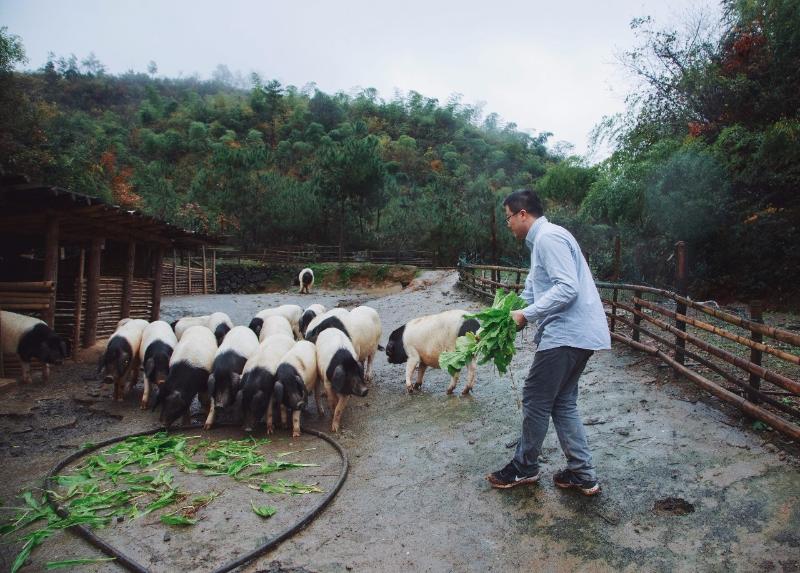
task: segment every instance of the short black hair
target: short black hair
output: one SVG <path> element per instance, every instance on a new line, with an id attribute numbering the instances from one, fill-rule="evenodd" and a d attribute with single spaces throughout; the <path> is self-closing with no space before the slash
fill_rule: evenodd
<path id="1" fill-rule="evenodd" d="M 508 206 L 512 213 L 516 213 L 524 209 L 527 212 L 537 217 L 543 216 L 544 210 L 543 204 L 540 198 L 534 191 L 527 189 L 520 189 L 513 192 L 506 197 L 503 202 L 503 206 Z"/>

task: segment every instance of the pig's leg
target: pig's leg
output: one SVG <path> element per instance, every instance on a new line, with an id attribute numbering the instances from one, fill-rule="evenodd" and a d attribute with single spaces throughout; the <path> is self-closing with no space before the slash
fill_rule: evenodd
<path id="1" fill-rule="evenodd" d="M 417 377 L 417 381 L 415 385 L 414 384 L 414 389 L 419 389 L 422 387 L 423 379 L 425 373 L 427 369 L 427 365 L 420 363 L 418 368 Z"/>
<path id="2" fill-rule="evenodd" d="M 134 358 L 132 364 L 128 373 L 127 380 L 125 384 L 124 393 L 123 395 L 125 396 L 129 395 L 133 387 L 137 384 L 140 371 L 140 364 L 138 358 Z"/>
<path id="3" fill-rule="evenodd" d="M 462 393 L 464 396 L 468 395 L 474 386 L 475 382 L 476 372 L 476 362 L 477 358 L 474 358 L 470 363 L 468 367 L 468 376 L 467 383 Z"/>
<path id="4" fill-rule="evenodd" d="M 49 382 L 50 376 L 50 365 L 46 363 L 43 363 L 42 368 L 42 378 L 45 383 Z"/>
<path id="5" fill-rule="evenodd" d="M 203 404 L 207 409 L 207 416 L 204 425 L 204 430 L 210 430 L 213 426 L 215 419 L 215 400 L 207 394 L 205 394 L 205 400 L 202 399 L 203 394 L 200 394 L 200 399 Z"/>
<path id="6" fill-rule="evenodd" d="M 292 413 L 292 429 L 293 427 L 292 436 L 293 438 L 297 438 L 301 436 L 300 422 L 301 410 L 294 410 Z"/>
<path id="7" fill-rule="evenodd" d="M 124 383 L 124 374 L 122 377 L 118 376 L 114 376 L 114 401 L 120 402 L 123 401 L 122 394 L 122 387 Z"/>
<path id="8" fill-rule="evenodd" d="M 321 401 L 321 390 L 320 388 L 321 384 L 318 380 L 309 390 L 311 392 L 313 391 L 317 408 L 318 414 L 320 416 L 325 416 L 325 411 Z"/>
<path id="9" fill-rule="evenodd" d="M 342 395 L 340 396 L 333 415 L 332 430 L 335 434 L 339 431 L 341 420 L 342 414 L 346 407 L 349 400 L 350 395 Z"/>
<path id="10" fill-rule="evenodd" d="M 324 386 L 325 390 L 328 400 L 328 405 L 333 411 L 337 407 L 338 399 L 337 395 L 330 384 L 326 382 Z"/>
<path id="11" fill-rule="evenodd" d="M 30 368 L 30 362 L 21 361 L 22 371 L 22 381 L 25 383 L 32 383 Z"/>
<path id="12" fill-rule="evenodd" d="M 373 376 L 373 372 L 374 352 L 368 356 L 366 361 L 367 367 L 365 375 L 367 380 L 372 381 Z"/>
<path id="13" fill-rule="evenodd" d="M 447 394 L 452 394 L 459 380 L 460 372 L 456 372 L 452 377 L 451 382 L 448 387 L 447 390 Z"/>
<path id="14" fill-rule="evenodd" d="M 148 406 L 150 393 L 150 383 L 148 377 L 145 375 L 143 378 L 143 394 L 141 400 L 140 408 L 143 410 L 146 410 Z"/>
<path id="15" fill-rule="evenodd" d="M 274 400 L 271 396 L 267 408 L 266 419 L 266 423 L 267 435 L 272 434 L 274 430 L 273 421 L 273 416 Z"/>
<path id="16" fill-rule="evenodd" d="M 410 355 L 407 362 L 406 371 L 406 389 L 409 394 L 413 394 L 412 378 L 414 370 L 420 363 L 417 358 L 412 358 Z"/>
<path id="17" fill-rule="evenodd" d="M 286 429 L 288 426 L 288 417 L 287 410 L 284 404 L 280 404 L 279 407 L 281 424 L 281 428 Z"/>

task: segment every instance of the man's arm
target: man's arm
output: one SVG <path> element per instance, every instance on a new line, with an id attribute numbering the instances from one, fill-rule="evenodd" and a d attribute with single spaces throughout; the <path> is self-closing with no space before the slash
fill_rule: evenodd
<path id="1" fill-rule="evenodd" d="M 521 311 L 528 322 L 533 322 L 554 313 L 574 301 L 578 294 L 578 285 L 577 270 L 573 253 L 568 242 L 560 236 L 546 235 L 538 239 L 537 254 L 553 285 L 535 301 Z"/>

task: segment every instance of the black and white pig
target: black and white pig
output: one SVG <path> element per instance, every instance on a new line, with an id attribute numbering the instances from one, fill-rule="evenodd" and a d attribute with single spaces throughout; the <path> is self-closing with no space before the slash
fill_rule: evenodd
<path id="1" fill-rule="evenodd" d="M 101 356 L 98 365 L 98 374 L 103 374 L 103 381 L 114 385 L 112 398 L 116 401 L 122 401 L 124 396 L 128 394 L 137 381 L 140 367 L 140 360 L 139 356 L 143 333 L 149 322 L 142 319 L 123 319 L 108 341 L 104 352 Z"/>
<path id="2" fill-rule="evenodd" d="M 268 337 L 280 334 L 295 338 L 294 331 L 291 324 L 285 317 L 278 315 L 265 316 L 258 338 L 261 343 Z"/>
<path id="3" fill-rule="evenodd" d="M 367 395 L 368 389 L 365 383 L 363 369 L 357 359 L 357 355 L 349 338 L 340 330 L 333 328 L 329 328 L 322 331 L 317 338 L 316 345 L 318 375 L 323 382 L 328 399 L 329 406 L 333 409 L 333 416 L 331 428 L 332 432 L 338 432 L 341 424 L 341 418 L 351 395 L 362 397 Z"/>
<path id="4" fill-rule="evenodd" d="M 229 316 L 223 312 L 215 312 L 211 314 L 197 317 L 184 317 L 173 323 L 174 330 L 178 340 L 180 341 L 183 334 L 187 329 L 193 326 L 203 326 L 212 331 L 217 341 L 218 346 L 221 344 L 226 334 L 233 328 L 233 324 Z"/>
<path id="5" fill-rule="evenodd" d="M 314 282 L 314 274 L 312 268 L 305 268 L 300 271 L 297 280 L 298 284 L 300 287 L 300 294 L 310 294 L 310 289 Z"/>
<path id="6" fill-rule="evenodd" d="M 278 404 L 282 407 L 292 412 L 292 437 L 300 437 L 300 419 L 301 411 L 305 408 L 309 394 L 314 393 L 318 413 L 324 416 L 324 410 L 321 403 L 316 356 L 316 348 L 313 343 L 304 340 L 296 343 L 284 356 L 276 372 L 276 377 L 271 404 Z"/>
<path id="7" fill-rule="evenodd" d="M 160 387 L 165 381 L 168 375 L 171 356 L 177 343 L 177 338 L 169 324 L 159 320 L 151 323 L 144 329 L 138 355 L 143 368 L 143 382 L 144 388 L 141 403 L 141 408 L 146 409 L 149 403 L 150 391 L 153 385 Z"/>
<path id="8" fill-rule="evenodd" d="M 299 329 L 302 336 L 304 337 L 310 323 L 318 316 L 320 316 L 326 312 L 326 310 L 324 306 L 320 304 L 312 304 L 305 309 L 299 321 Z"/>
<path id="9" fill-rule="evenodd" d="M 257 313 L 248 326 L 260 337 L 260 332 L 263 325 L 263 322 L 266 317 L 275 315 L 282 316 L 288 320 L 291 325 L 295 339 L 300 339 L 301 337 L 299 326 L 299 322 L 303 312 L 302 306 L 292 304 L 288 304 L 273 308 L 265 309 Z"/>
<path id="10" fill-rule="evenodd" d="M 190 420 L 190 406 L 196 394 L 208 413 L 214 406 L 208 392 L 208 381 L 217 349 L 216 339 L 213 333 L 205 326 L 192 326 L 184 331 L 171 356 L 169 373 L 166 381 L 158 393 L 152 409 L 161 404 L 160 420 L 167 429 L 182 415 L 184 424 L 188 424 Z"/>
<path id="11" fill-rule="evenodd" d="M 335 328 L 341 331 L 350 338 L 358 360 L 365 372 L 365 379 L 369 381 L 372 377 L 372 368 L 375 354 L 377 350 L 385 350 L 379 343 L 382 333 L 382 326 L 377 311 L 367 306 L 359 306 L 348 312 L 344 309 L 333 309 L 324 315 L 316 322 L 312 321 L 306 333 L 306 339 L 315 342 L 320 332 L 328 328 Z"/>
<path id="12" fill-rule="evenodd" d="M 47 382 L 49 378 L 49 364 L 61 364 L 68 355 L 68 347 L 64 340 L 60 337 L 41 320 L 33 317 L 6 311 L 0 311 L 0 318 L 1 341 L 0 352 L 19 355 L 22 366 L 22 380 L 27 383 L 31 383 L 30 362 L 34 357 L 43 362 L 43 381 Z"/>
<path id="13" fill-rule="evenodd" d="M 295 341 L 292 337 L 280 334 L 266 338 L 244 366 L 241 381 L 241 406 L 243 418 L 243 427 L 245 431 L 250 432 L 266 413 L 267 417 L 267 433 L 272 433 L 273 429 L 272 420 L 272 411 L 269 407 L 275 384 L 275 374 L 284 356 L 294 345 Z"/>
<path id="14" fill-rule="evenodd" d="M 233 403 L 239 388 L 241 375 L 247 360 L 259 349 L 259 341 L 252 330 L 244 326 L 235 326 L 225 337 L 222 344 L 218 349 L 213 362 L 211 375 L 208 380 L 208 389 L 210 397 L 214 403 L 214 408 L 210 410 L 205 423 L 205 429 L 210 429 L 214 422 L 216 410 L 228 407 Z"/>
<path id="15" fill-rule="evenodd" d="M 386 347 L 387 361 L 393 364 L 407 363 L 405 383 L 409 394 L 415 389 L 421 388 L 424 374 L 428 367 L 439 368 L 439 357 L 442 352 L 455 350 L 456 338 L 470 332 L 477 332 L 480 325 L 476 319 L 464 319 L 464 315 L 469 313 L 464 310 L 451 310 L 440 313 L 421 317 L 412 320 L 392 332 Z M 467 395 L 475 384 L 476 359 L 468 366 L 468 381 L 461 395 Z M 455 373 L 447 389 L 447 394 L 452 394 L 458 382 L 460 373 Z M 417 383 L 412 386 L 412 374 L 419 366 Z"/>

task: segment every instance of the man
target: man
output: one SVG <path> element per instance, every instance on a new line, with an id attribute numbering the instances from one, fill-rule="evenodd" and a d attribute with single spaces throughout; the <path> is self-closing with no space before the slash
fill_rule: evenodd
<path id="1" fill-rule="evenodd" d="M 486 477 L 494 488 L 506 488 L 537 482 L 541 475 L 538 460 L 551 415 L 563 451 L 567 459 L 567 468 L 554 474 L 554 483 L 561 488 L 574 488 L 586 495 L 596 495 L 600 490 L 584 430 L 577 408 L 578 380 L 594 350 L 610 349 L 610 336 L 603 307 L 589 268 L 575 239 L 566 229 L 551 223 L 544 216 L 541 200 L 532 190 L 517 190 L 504 199 L 507 225 L 518 240 L 524 240 L 531 252 L 530 270 L 521 297 L 530 305 L 520 311 L 513 311 L 512 315 L 519 329 L 530 323 L 539 322 L 534 340 L 538 347 L 523 388 L 523 421 L 522 432 L 513 460 L 502 469 Z"/>

